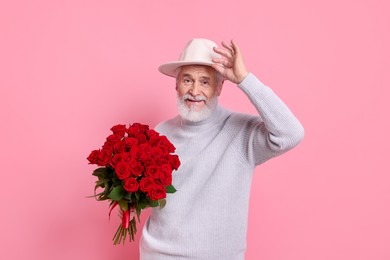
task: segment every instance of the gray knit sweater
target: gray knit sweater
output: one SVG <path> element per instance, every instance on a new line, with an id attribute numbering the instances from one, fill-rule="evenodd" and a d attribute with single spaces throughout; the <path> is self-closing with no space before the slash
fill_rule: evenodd
<path id="1" fill-rule="evenodd" d="M 166 208 L 162 209 L 154 208 L 151 215 L 145 224 L 140 243 L 140 259 L 145 260 L 179 260 L 183 259 L 216 260 L 243 260 L 245 255 L 249 197 L 252 177 L 255 166 L 287 151 L 295 146 L 302 140 L 304 133 L 303 127 L 287 107 L 274 93 L 271 89 L 260 82 L 253 74 L 249 74 L 238 86 L 244 91 L 259 113 L 259 115 L 248 115 L 229 111 L 220 107 L 216 109 L 208 119 L 195 123 L 184 120 L 178 116 L 158 125 L 157 130 L 168 137 L 177 148 L 176 152 L 179 156 L 182 163 L 178 171 L 173 173 L 173 185 L 178 189 L 176 193 L 168 195 Z"/>

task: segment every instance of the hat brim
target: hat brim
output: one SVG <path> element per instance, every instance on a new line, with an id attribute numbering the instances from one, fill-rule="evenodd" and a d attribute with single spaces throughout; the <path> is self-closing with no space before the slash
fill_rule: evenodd
<path id="1" fill-rule="evenodd" d="M 175 62 L 171 62 L 164 64 L 160 65 L 158 69 L 160 72 L 168 76 L 172 77 L 176 77 L 176 69 L 182 66 L 189 65 L 201 65 L 208 66 L 212 67 L 210 66 L 216 63 L 214 63 L 205 61 L 177 61 Z"/>

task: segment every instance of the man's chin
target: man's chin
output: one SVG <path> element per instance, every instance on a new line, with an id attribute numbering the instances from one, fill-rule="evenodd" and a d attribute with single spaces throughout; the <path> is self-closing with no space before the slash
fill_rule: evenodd
<path id="1" fill-rule="evenodd" d="M 195 105 L 190 106 L 186 105 L 187 112 L 188 111 L 194 113 L 204 113 L 204 111 L 210 109 L 206 106 L 193 106 Z"/>

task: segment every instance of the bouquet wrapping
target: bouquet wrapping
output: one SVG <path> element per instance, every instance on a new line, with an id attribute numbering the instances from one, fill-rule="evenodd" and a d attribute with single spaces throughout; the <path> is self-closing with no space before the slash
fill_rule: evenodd
<path id="1" fill-rule="evenodd" d="M 87 158 L 90 164 L 95 164 L 99 167 L 93 171 L 93 175 L 97 177 L 94 192 L 94 196 L 98 201 L 109 200 L 109 217 L 114 208 L 119 206 L 119 215 L 122 220 L 113 238 L 114 244 L 124 243 L 127 237 L 130 241 L 134 241 L 134 237 L 137 231 L 136 224 L 136 217 L 140 222 L 140 215 L 142 210 L 148 207 L 160 207 L 161 210 L 166 204 L 166 197 L 167 193 L 174 193 L 176 190 L 172 184 L 172 174 L 180 165 L 180 161 L 178 156 L 174 154 L 175 148 L 173 144 L 168 140 L 166 136 L 160 134 L 146 125 L 138 123 L 134 123 L 128 127 L 120 124 L 113 126 L 110 130 L 113 132 L 107 138 L 101 149 L 93 150 Z"/>

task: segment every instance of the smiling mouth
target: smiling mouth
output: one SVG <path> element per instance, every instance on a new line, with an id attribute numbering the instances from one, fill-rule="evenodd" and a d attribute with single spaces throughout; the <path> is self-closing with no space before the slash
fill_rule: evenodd
<path id="1" fill-rule="evenodd" d="M 191 104 L 199 104 L 205 102 L 204 100 L 198 100 L 186 99 L 185 102 Z"/>
<path id="2" fill-rule="evenodd" d="M 186 98 L 185 103 L 188 108 L 192 108 L 191 107 L 197 110 L 202 108 L 204 106 L 205 102 L 204 100 L 199 100 L 187 99 Z"/>
<path id="3" fill-rule="evenodd" d="M 204 100 L 195 100 L 191 99 L 187 99 L 184 101 L 195 102 L 204 102 Z"/>

